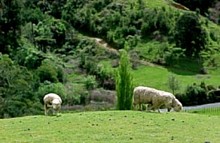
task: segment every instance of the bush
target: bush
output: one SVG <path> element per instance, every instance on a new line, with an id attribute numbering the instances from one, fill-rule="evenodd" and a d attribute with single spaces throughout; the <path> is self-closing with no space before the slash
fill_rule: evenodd
<path id="1" fill-rule="evenodd" d="M 212 54 L 211 53 L 209 57 L 206 57 L 206 59 L 204 63 L 204 66 L 212 68 L 215 68 L 220 67 L 220 54 L 216 52 L 217 53 Z"/>
<path id="2" fill-rule="evenodd" d="M 147 45 L 141 52 L 140 50 L 140 57 L 141 57 L 148 60 L 149 61 L 158 64 L 167 65 L 171 65 L 180 57 L 181 53 L 181 51 L 176 49 L 173 45 L 171 45 L 167 42 L 163 42 L 163 43 L 155 41 L 148 44 Z"/>
<path id="3" fill-rule="evenodd" d="M 168 86 L 172 91 L 173 95 L 174 94 L 176 93 L 174 92 L 180 88 L 180 86 L 178 79 L 173 75 L 170 75 L 168 78 Z"/>
<path id="4" fill-rule="evenodd" d="M 185 95 L 188 99 L 188 103 L 186 104 L 191 105 L 198 105 L 207 103 L 207 96 L 206 89 L 204 89 L 201 85 L 203 84 L 199 85 L 198 85 L 194 83 L 193 85 L 188 86 L 186 90 Z"/>
<path id="5" fill-rule="evenodd" d="M 43 52 L 39 51 L 36 47 L 27 40 L 26 39 L 22 39 L 22 43 L 23 43 L 21 48 L 17 51 L 15 56 L 13 58 L 19 65 L 27 67 L 29 69 L 34 69 L 38 68 L 41 64 L 41 63 L 44 59 L 44 55 Z"/>
<path id="6" fill-rule="evenodd" d="M 50 65 L 46 64 L 42 65 L 37 69 L 37 71 L 41 84 L 42 83 L 46 81 L 55 82 L 53 83 L 58 82 L 56 69 Z"/>
<path id="7" fill-rule="evenodd" d="M 183 103 L 183 104 L 187 106 L 196 105 L 211 103 L 218 102 L 220 101 L 220 90 L 215 88 L 213 85 L 206 85 L 205 82 L 201 82 L 200 85 L 195 84 L 187 86 L 185 93 L 178 93 L 174 95 Z"/>
<path id="8" fill-rule="evenodd" d="M 214 89 L 208 92 L 208 100 L 210 103 L 219 102 L 220 102 L 220 90 L 218 89 Z"/>
<path id="9" fill-rule="evenodd" d="M 33 42 L 39 47 L 41 51 L 45 52 L 50 51 L 54 51 L 57 49 L 61 48 L 64 44 L 66 39 L 65 39 L 67 28 L 67 24 L 63 21 L 61 20 L 48 17 L 44 19 L 45 20 L 39 22 L 35 25 L 33 25 L 33 32 L 35 33 L 31 33 L 34 41 Z"/>
<path id="10" fill-rule="evenodd" d="M 96 78 L 99 83 L 99 85 L 105 89 L 113 90 L 115 89 L 115 85 L 113 72 L 111 69 L 104 65 L 100 64 L 97 67 L 96 73 L 95 74 Z"/>
<path id="11" fill-rule="evenodd" d="M 162 9 L 154 8 L 156 9 L 148 10 L 144 16 L 141 28 L 141 35 L 144 37 L 149 37 L 153 32 L 158 31 L 163 35 L 169 35 L 170 30 L 172 30 L 172 28 L 175 23 L 175 11 L 172 11 L 171 13 L 171 9 L 161 8 Z"/>
<path id="12" fill-rule="evenodd" d="M 88 76 L 86 77 L 84 83 L 85 81 L 85 86 L 87 90 L 91 90 L 97 87 L 97 84 L 95 76 Z"/>

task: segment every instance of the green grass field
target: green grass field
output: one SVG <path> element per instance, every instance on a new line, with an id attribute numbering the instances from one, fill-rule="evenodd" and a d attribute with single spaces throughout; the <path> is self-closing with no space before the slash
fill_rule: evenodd
<path id="1" fill-rule="evenodd" d="M 187 112 L 192 113 L 204 114 L 209 115 L 218 115 L 219 117 L 220 113 L 220 107 L 215 107 L 211 108 L 197 109 L 195 111 L 195 109 L 187 111 Z"/>
<path id="2" fill-rule="evenodd" d="M 53 116 L 30 116 L 17 118 L 5 119 L 0 120 L 0 142 L 5 143 L 42 143 L 46 142 L 55 143 L 97 143 L 144 143 L 142 142 L 151 143 L 205 143 L 203 142 L 217 143 L 220 139 L 220 123 L 219 125 L 220 116 L 197 114 L 181 112 L 179 113 L 174 112 L 168 113 L 152 113 L 136 111 L 98 111 L 94 112 L 83 112 L 63 114 L 59 117 Z"/>
<path id="3" fill-rule="evenodd" d="M 148 66 L 147 65 L 143 65 L 139 66 L 136 70 L 132 70 L 133 82 L 134 86 L 139 86 L 139 85 L 152 87 L 155 88 L 167 91 L 171 91 L 168 86 L 168 80 L 171 75 L 175 77 L 178 80 L 180 88 L 177 92 L 181 92 L 185 91 L 185 90 L 188 85 L 192 85 L 194 83 L 199 84 L 204 81 L 206 85 L 212 85 L 217 88 L 220 84 L 219 82 L 220 76 L 219 71 L 220 73 L 220 69 L 213 70 L 209 70 L 209 74 L 198 74 L 198 72 L 187 70 L 189 69 L 174 68 L 167 68 L 162 66 L 154 65 L 153 64 Z M 106 68 L 109 70 L 112 70 L 110 61 L 102 61 L 101 64 Z M 190 68 L 195 70 L 196 69 L 192 67 L 196 65 L 194 64 L 190 64 L 190 62 L 185 62 L 185 64 L 182 64 L 182 68 L 184 66 L 190 65 Z"/>
<path id="4" fill-rule="evenodd" d="M 180 86 L 180 91 L 184 91 L 186 89 L 187 85 L 191 85 L 194 83 L 200 84 L 200 83 L 204 81 L 206 84 L 207 85 L 213 85 L 216 87 L 218 87 L 220 85 L 219 81 L 220 77 L 219 73 L 218 75 L 214 70 L 211 74 L 203 75 L 191 73 L 188 71 L 183 72 L 185 71 L 176 72 L 170 71 L 169 69 L 159 66 L 142 66 L 132 72 L 135 87 L 136 86 L 140 85 L 152 87 L 163 90 L 170 91 L 170 90 L 168 87 L 168 77 L 172 75 L 176 77 L 179 82 Z M 183 73 L 180 74 L 180 72 L 181 72 Z"/>

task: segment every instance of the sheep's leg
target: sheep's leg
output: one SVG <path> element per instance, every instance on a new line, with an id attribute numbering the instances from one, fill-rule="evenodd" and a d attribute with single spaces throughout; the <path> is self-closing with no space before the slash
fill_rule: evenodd
<path id="1" fill-rule="evenodd" d="M 61 110 L 61 107 L 60 105 L 57 111 L 59 114 Z"/>
<path id="2" fill-rule="evenodd" d="M 171 110 L 171 108 L 167 108 L 167 111 L 170 112 Z"/>
<path id="3" fill-rule="evenodd" d="M 56 110 L 54 108 L 52 111 L 52 115 L 56 115 Z"/>
<path id="4" fill-rule="evenodd" d="M 133 103 L 133 109 L 136 110 L 137 109 L 137 105 Z"/>
<path id="5" fill-rule="evenodd" d="M 153 103 L 151 107 L 151 110 L 155 111 L 156 109 L 160 114 L 160 109 L 159 111 L 160 107 L 158 104 Z"/>
<path id="6" fill-rule="evenodd" d="M 142 111 L 142 104 L 139 104 L 139 110 Z"/>
<path id="7" fill-rule="evenodd" d="M 148 111 L 152 110 L 152 106 L 154 106 L 150 103 L 148 103 L 147 107 L 147 111 Z"/>
<path id="8" fill-rule="evenodd" d="M 142 104 L 142 111 L 146 111 L 147 108 L 146 104 Z"/>
<path id="9" fill-rule="evenodd" d="M 48 113 L 47 108 L 47 104 L 44 104 L 45 115 L 47 115 L 47 111 Z"/>

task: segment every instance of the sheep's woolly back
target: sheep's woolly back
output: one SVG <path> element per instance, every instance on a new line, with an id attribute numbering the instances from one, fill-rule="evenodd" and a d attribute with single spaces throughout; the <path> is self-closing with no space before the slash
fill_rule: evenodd
<path id="1" fill-rule="evenodd" d="M 151 102 L 153 97 L 158 95 L 159 94 L 157 90 L 152 88 L 141 86 L 137 86 L 139 87 L 134 88 L 134 93 L 133 91 L 134 99 L 134 103 L 135 105 L 140 103 L 140 102 L 144 104 L 146 104 L 150 102 Z"/>
<path id="2" fill-rule="evenodd" d="M 60 104 L 60 100 L 58 99 L 54 99 L 52 102 L 52 104 Z"/>
<path id="3" fill-rule="evenodd" d="M 50 94 L 46 94 L 44 97 L 44 99 L 43 99 L 45 104 L 52 104 L 52 103 L 56 104 L 60 103 L 61 105 L 62 101 L 59 95 L 58 95 L 54 93 L 48 93 Z"/>
<path id="4" fill-rule="evenodd" d="M 167 108 L 169 112 L 171 108 L 174 108 L 175 111 L 180 111 L 182 109 L 182 105 L 175 97 L 172 93 L 167 92 L 163 91 L 148 87 L 141 86 L 137 86 L 139 87 L 134 88 L 134 93 L 133 91 L 134 96 L 133 101 L 134 106 L 138 104 L 146 104 L 150 105 L 153 110 L 161 108 Z"/>

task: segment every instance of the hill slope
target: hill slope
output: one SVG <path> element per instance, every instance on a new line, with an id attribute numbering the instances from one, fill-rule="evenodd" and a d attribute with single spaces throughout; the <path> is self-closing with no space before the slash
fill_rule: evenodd
<path id="1" fill-rule="evenodd" d="M 102 88 L 110 90 L 114 90 L 115 85 L 114 74 L 114 70 L 118 65 L 119 56 L 117 50 L 127 47 L 131 58 L 132 63 L 134 78 L 134 85 L 145 85 L 164 90 L 169 90 L 166 84 L 169 75 L 172 74 L 177 77 L 181 84 L 180 91 L 184 91 L 186 86 L 195 82 L 205 81 L 211 87 L 215 88 L 219 86 L 218 78 L 219 80 L 220 54 L 219 46 L 220 42 L 220 27 L 197 13 L 190 11 L 184 11 L 172 6 L 172 0 L 105 0 L 62 0 L 62 2 L 54 1 L 22 1 L 16 0 L 5 3 L 2 7 L 2 21 L 0 25 L 0 40 L 0 80 L 0 118 L 16 117 L 26 115 L 35 115 L 43 112 L 42 105 L 42 99 L 45 94 L 52 92 L 59 94 L 62 98 L 64 107 L 66 105 L 70 106 L 78 104 L 86 104 L 91 89 Z M 207 51 L 202 51 L 203 58 L 186 60 L 184 54 L 185 46 L 180 48 L 181 44 L 178 42 L 187 39 L 187 37 L 193 37 L 196 39 L 189 39 L 187 47 L 192 48 L 196 53 L 201 50 L 199 45 L 204 42 L 203 38 L 207 38 L 208 41 L 204 43 Z M 188 18 L 195 22 L 194 28 L 198 28 L 198 32 L 195 36 L 187 36 L 196 33 L 188 22 Z M 101 38 L 105 48 L 100 48 L 100 44 L 94 43 L 94 38 Z M 149 67 L 139 62 L 154 64 L 155 63 L 162 66 Z M 182 27 L 185 27 L 191 33 L 185 33 Z M 197 75 L 202 70 L 207 75 Z M 109 62 L 109 66 L 101 65 L 101 63 Z M 204 37 L 200 37 L 201 30 L 205 33 Z M 186 16 L 181 23 L 182 15 Z M 180 25 L 176 27 L 178 20 Z M 177 33 L 183 34 L 184 36 L 178 35 Z M 180 93 L 182 96 L 186 93 Z"/>
<path id="2" fill-rule="evenodd" d="M 114 143 L 118 142 L 123 143 L 133 142 L 137 143 L 141 142 L 158 143 L 158 142 L 163 143 L 201 143 L 206 141 L 213 142 L 218 142 L 220 138 L 219 130 L 220 126 L 218 123 L 220 116 L 212 116 L 184 113 L 177 113 L 173 112 L 169 113 L 151 113 L 132 111 L 103 111 L 101 112 L 88 112 L 68 114 L 63 114 L 59 117 L 37 116 L 33 116 L 18 118 L 0 120 L 0 135 L 1 133 L 0 141 L 9 143 L 14 142 L 57 142 L 55 143 L 64 142 L 84 143 L 94 142 L 110 142 Z"/>

